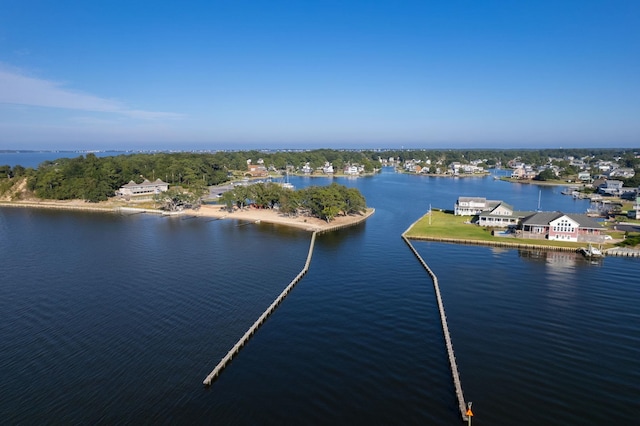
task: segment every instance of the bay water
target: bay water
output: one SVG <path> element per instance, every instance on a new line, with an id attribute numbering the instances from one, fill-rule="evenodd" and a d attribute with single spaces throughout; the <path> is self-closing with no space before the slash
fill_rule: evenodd
<path id="1" fill-rule="evenodd" d="M 53 423 L 218 424 L 461 424 L 431 280 L 399 236 L 430 207 L 451 209 L 458 196 L 479 196 L 504 200 L 519 210 L 555 210 L 583 213 L 588 202 L 559 194 L 562 188 L 508 183 L 486 178 L 439 178 L 399 174 L 385 168 L 380 175 L 364 178 L 289 178 L 297 188 L 335 182 L 360 189 L 376 213 L 362 225 L 319 236 L 309 272 L 209 389 L 201 381 L 304 265 L 311 234 L 281 226 L 234 221 L 0 208 L 0 419 L 9 424 Z M 573 253 L 552 253 L 425 242 L 413 243 L 438 276 L 466 399 L 473 402 L 475 425 L 632 424 L 640 407 L 640 263 L 637 259 L 609 257 L 594 264 Z"/>

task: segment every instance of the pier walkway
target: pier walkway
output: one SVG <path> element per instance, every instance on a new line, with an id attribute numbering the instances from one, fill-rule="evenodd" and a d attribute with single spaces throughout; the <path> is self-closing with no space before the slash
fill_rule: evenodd
<path id="1" fill-rule="evenodd" d="M 308 271 L 314 249 L 317 232 L 313 232 L 307 258 L 303 268 L 298 274 L 252 325 L 220 361 L 202 383 L 206 386 L 210 386 L 214 380 L 218 377 L 221 372 L 230 362 L 233 358 L 266 320 L 275 310 L 296 285 Z"/>
<path id="2" fill-rule="evenodd" d="M 453 347 L 447 322 L 445 310 L 442 300 L 437 277 L 422 258 L 406 236 L 404 232 L 402 236 L 403 239 L 417 258 L 432 279 L 438 305 L 442 327 L 450 365 L 455 391 L 457 397 L 460 413 L 463 421 L 468 421 L 467 411 L 467 407 L 462 388 L 459 372 L 456 361 Z"/>
<path id="3" fill-rule="evenodd" d="M 303 268 L 298 274 L 254 323 L 220 361 L 202 383 L 206 386 L 210 386 L 232 359 L 255 333 L 258 329 L 275 310 L 296 285 L 308 271 L 313 253 L 317 235 L 353 226 L 364 222 L 375 210 L 371 209 L 370 214 L 363 216 L 359 221 L 334 226 L 320 230 L 313 231 L 307 258 Z"/>

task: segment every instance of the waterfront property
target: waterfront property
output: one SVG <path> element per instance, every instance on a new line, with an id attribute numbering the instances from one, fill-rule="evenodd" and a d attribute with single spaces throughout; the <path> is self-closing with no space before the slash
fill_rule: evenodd
<path id="1" fill-rule="evenodd" d="M 483 197 L 470 197 L 460 196 L 457 200 L 454 206 L 454 214 L 458 216 L 474 216 L 486 211 L 490 211 L 496 208 L 503 201 L 493 200 L 488 200 Z"/>
<path id="2" fill-rule="evenodd" d="M 532 214 L 532 212 L 522 211 L 515 211 L 511 205 L 500 201 L 495 207 L 488 211 L 484 211 L 478 214 L 477 224 L 486 227 L 503 227 L 516 226 L 521 219 Z"/>
<path id="3" fill-rule="evenodd" d="M 443 338 L 433 285 L 399 235 L 432 205 L 450 207 L 461 192 L 502 199 L 519 209 L 535 202 L 540 190 L 547 210 L 585 211 L 590 202 L 560 195 L 557 188 L 495 182 L 491 177 L 467 180 L 418 178 L 387 169 L 370 179 L 334 178 L 361 190 L 369 205 L 382 206 L 366 225 L 318 238 L 310 270 L 243 349 L 209 391 L 197 386 L 301 269 L 309 248 L 310 233 L 265 224 L 236 227 L 238 220 L 182 219 L 147 215 L 121 216 L 0 208 L 1 305 L 5 327 L 0 327 L 0 374 L 3 379 L 2 417 L 10 424 L 29 424 L 56 417 L 78 423 L 140 423 L 169 418 L 178 423 L 201 423 L 212 419 L 219 424 L 305 424 L 445 424 L 462 426 Z M 474 420 L 486 424 L 633 424 L 637 404 L 630 403 L 640 366 L 637 324 L 628 319 L 640 315 L 640 295 L 631 285 L 640 273 L 640 258 L 609 257 L 595 264 L 570 251 L 545 251 L 537 244 L 584 246 L 588 243 L 496 238 L 495 247 L 411 241 L 437 275 L 466 398 L 474 402 Z M 462 223 L 470 218 L 433 210 L 433 216 L 424 218 L 422 229 L 438 229 L 461 238 L 479 234 L 492 238 L 487 228 Z M 299 189 L 319 181 L 291 175 L 290 180 Z M 429 182 L 417 198 L 417 179 Z M 530 248 L 509 249 L 514 242 Z"/>
<path id="4" fill-rule="evenodd" d="M 539 239 L 573 242 L 600 242 L 605 236 L 601 233 L 604 229 L 602 225 L 586 215 L 578 214 L 571 214 L 559 212 L 539 212 L 523 219 L 519 226 L 518 233 L 522 238 Z"/>
<path id="5" fill-rule="evenodd" d="M 153 183 L 146 179 L 141 183 L 137 183 L 132 181 L 122 186 L 117 192 L 116 190 L 116 195 L 123 197 L 140 196 L 148 196 L 164 192 L 168 190 L 169 184 L 164 182 L 160 179 L 156 179 Z"/>
<path id="6" fill-rule="evenodd" d="M 515 211 L 511 205 L 502 201 L 488 200 L 483 197 L 459 197 L 454 208 L 454 214 L 458 216 L 476 216 L 472 222 L 483 227 L 510 228 L 517 232 L 504 234 L 512 237 L 534 239 L 544 239 L 554 241 L 579 242 L 601 242 L 604 238 L 602 232 L 605 228 L 593 219 L 583 214 L 567 214 L 560 212 L 537 212 Z"/>

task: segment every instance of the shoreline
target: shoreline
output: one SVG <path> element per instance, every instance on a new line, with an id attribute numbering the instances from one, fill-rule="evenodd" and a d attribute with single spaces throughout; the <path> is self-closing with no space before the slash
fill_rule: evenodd
<path id="1" fill-rule="evenodd" d="M 220 220 L 227 219 L 258 223 L 262 222 L 296 228 L 311 232 L 325 232 L 359 224 L 367 219 L 375 212 L 375 208 L 367 208 L 365 213 L 359 215 L 337 216 L 330 223 L 318 218 L 302 216 L 290 217 L 281 215 L 276 211 L 269 209 L 259 209 L 248 207 L 242 210 L 236 210 L 229 212 L 219 205 L 203 205 L 197 210 L 190 209 L 177 212 L 166 212 L 158 209 L 138 208 L 134 206 L 115 204 L 109 201 L 100 203 L 90 203 L 80 200 L 58 201 L 43 200 L 35 201 L 14 202 L 0 201 L 0 207 L 60 210 L 68 210 L 107 213 L 119 213 L 130 212 L 156 214 L 166 216 L 189 216 L 211 218 Z"/>
<path id="2" fill-rule="evenodd" d="M 375 208 L 367 208 L 365 213 L 360 215 L 340 216 L 335 217 L 330 223 L 318 218 L 302 216 L 290 217 L 281 215 L 279 212 L 269 209 L 259 209 L 248 207 L 242 210 L 236 210 L 229 212 L 222 206 L 203 205 L 197 210 L 188 210 L 189 214 L 199 217 L 209 217 L 221 220 L 226 219 L 255 222 L 261 222 L 292 227 L 312 232 L 314 231 L 323 232 L 345 227 L 356 225 L 366 220 L 375 212 Z"/>

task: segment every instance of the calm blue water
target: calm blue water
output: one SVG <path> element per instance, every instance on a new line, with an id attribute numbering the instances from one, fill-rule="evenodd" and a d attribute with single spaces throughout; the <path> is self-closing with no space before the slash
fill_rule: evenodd
<path id="1" fill-rule="evenodd" d="M 450 179 L 400 175 L 388 171 L 372 178 L 334 180 L 360 189 L 377 212 L 363 225 L 319 237 L 310 271 L 209 390 L 200 384 L 210 370 L 303 266 L 310 238 L 308 233 L 265 224 L 239 226 L 235 221 L 107 215 L 0 208 L 0 340 L 4 347 L 0 353 L 0 416 L 6 423 L 45 423 L 346 424 L 461 424 L 431 282 L 399 235 L 430 207 L 451 208 L 459 194 L 501 199 L 522 210 L 541 208 L 583 213 L 587 202 L 560 195 L 560 189 L 511 184 L 485 179 Z M 640 409 L 640 291 L 637 283 L 640 267 L 638 259 L 608 258 L 596 265 L 572 254 L 543 253 L 421 242 L 414 245 L 439 276 L 466 399 L 474 401 L 474 425 L 630 424 Z M 290 178 L 293 185 L 326 184 L 330 179 Z"/>

